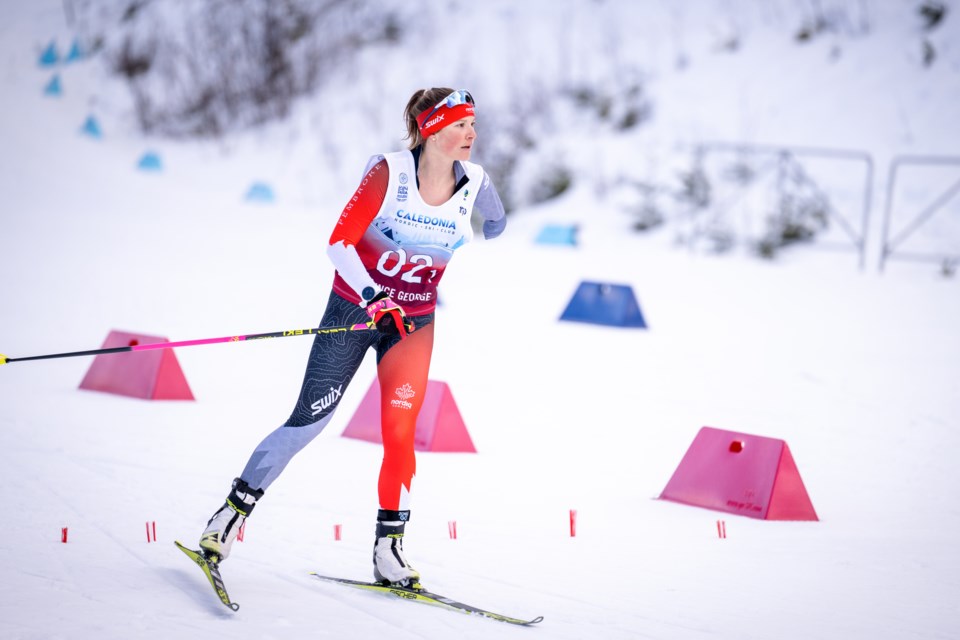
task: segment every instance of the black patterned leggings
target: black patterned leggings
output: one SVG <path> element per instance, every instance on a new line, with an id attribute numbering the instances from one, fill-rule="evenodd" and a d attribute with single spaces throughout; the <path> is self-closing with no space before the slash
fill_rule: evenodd
<path id="1" fill-rule="evenodd" d="M 400 511 L 408 500 L 415 469 L 413 444 L 416 420 L 426 391 L 433 340 L 433 314 L 411 318 L 416 328 L 405 340 L 371 330 L 350 331 L 315 335 L 298 399 L 291 415 L 283 425 L 272 432 L 255 448 L 240 477 L 252 488 L 266 490 L 296 454 L 314 439 L 328 424 L 368 350 L 372 347 L 377 352 L 378 377 L 382 391 L 381 407 L 384 459 L 379 482 L 380 507 Z M 363 323 L 369 320 L 364 309 L 332 292 L 320 324 L 321 328 Z"/>

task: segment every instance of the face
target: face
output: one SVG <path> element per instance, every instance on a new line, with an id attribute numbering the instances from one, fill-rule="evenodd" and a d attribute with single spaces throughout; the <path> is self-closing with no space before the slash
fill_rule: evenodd
<path id="1" fill-rule="evenodd" d="M 453 160 L 469 160 L 472 147 L 477 137 L 475 128 L 476 118 L 472 116 L 468 116 L 454 122 L 436 133 L 436 144 L 434 148 Z"/>

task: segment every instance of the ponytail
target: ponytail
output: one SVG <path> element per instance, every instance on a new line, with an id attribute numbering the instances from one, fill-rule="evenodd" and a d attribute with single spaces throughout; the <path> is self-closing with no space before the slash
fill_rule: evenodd
<path id="1" fill-rule="evenodd" d="M 410 140 L 408 147 L 412 150 L 424 143 L 417 120 L 418 115 L 433 107 L 451 93 L 454 89 L 446 88 L 432 88 L 428 90 L 418 89 L 410 98 L 404 110 L 404 118 L 407 134 L 404 139 Z"/>

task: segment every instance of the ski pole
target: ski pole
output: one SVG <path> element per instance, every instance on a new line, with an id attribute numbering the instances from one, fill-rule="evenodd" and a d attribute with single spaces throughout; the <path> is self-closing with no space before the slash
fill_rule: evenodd
<path id="1" fill-rule="evenodd" d="M 11 362 L 46 359 L 82 356 L 182 347 L 229 342 L 239 342 L 260 339 L 357 331 L 369 330 L 374 329 L 373 322 L 341 326 L 286 330 L 273 332 L 202 339 L 160 343 L 140 344 L 118 347 L 14 358 L 0 354 L 0 365 Z"/>

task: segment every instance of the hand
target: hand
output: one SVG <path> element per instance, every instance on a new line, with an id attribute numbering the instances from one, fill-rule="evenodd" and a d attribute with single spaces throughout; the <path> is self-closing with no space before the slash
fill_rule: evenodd
<path id="1" fill-rule="evenodd" d="M 368 302 L 366 310 L 378 332 L 389 335 L 399 335 L 402 340 L 412 331 L 412 323 L 408 324 L 403 309 L 382 290 Z"/>

